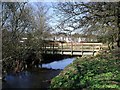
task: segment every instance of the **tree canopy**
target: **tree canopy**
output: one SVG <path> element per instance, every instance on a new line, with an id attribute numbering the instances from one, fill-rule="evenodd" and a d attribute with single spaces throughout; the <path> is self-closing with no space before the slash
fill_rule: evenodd
<path id="1" fill-rule="evenodd" d="M 66 27 L 72 28 L 74 30 L 81 30 L 80 32 L 81 32 L 88 35 L 93 34 L 97 34 L 100 40 L 100 41 L 105 42 L 116 42 L 117 40 L 117 46 L 120 47 L 119 42 L 120 44 L 120 23 L 119 25 L 120 19 L 120 13 L 119 9 L 120 3 L 118 2 L 86 2 L 88 3 L 80 2 L 67 2 L 63 3 L 58 3 L 57 7 L 56 5 L 55 8 L 56 12 L 58 12 L 58 14 L 56 14 L 60 17 L 59 29 L 64 28 L 64 31 Z M 82 30 L 81 29 L 82 27 Z"/>
<path id="2" fill-rule="evenodd" d="M 27 59 L 29 55 L 28 54 L 31 50 L 35 50 L 36 56 L 40 61 L 41 57 L 41 50 L 43 42 L 43 38 L 47 37 L 48 36 L 50 35 L 48 33 L 50 29 L 50 27 L 47 23 L 49 19 L 46 16 L 47 11 L 48 13 L 48 8 L 47 8 L 41 4 L 43 3 L 38 3 L 37 7 L 35 8 L 30 4 L 26 2 L 2 2 L 2 10 L 1 14 L 2 20 L 2 24 L 1 29 L 2 27 L 2 46 L 3 52 L 2 50 L 3 66 L 4 70 L 2 71 L 7 71 L 7 69 L 13 70 L 15 68 L 16 60 L 21 61 L 25 61 L 25 59 Z M 46 36 L 46 32 L 48 34 L 47 36 Z M 34 9 L 38 8 L 37 9 L 37 10 Z"/>

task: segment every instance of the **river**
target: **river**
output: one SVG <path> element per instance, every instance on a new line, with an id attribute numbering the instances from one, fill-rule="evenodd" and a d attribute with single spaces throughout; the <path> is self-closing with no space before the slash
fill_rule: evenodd
<path id="1" fill-rule="evenodd" d="M 59 61 L 54 61 L 50 63 L 46 64 L 44 64 L 43 63 L 42 68 L 34 68 L 22 71 L 22 72 L 15 74 L 10 74 L 5 77 L 5 79 L 6 81 L 2 83 L 2 88 L 5 89 L 10 88 L 8 89 L 13 88 L 11 89 L 21 88 L 30 89 L 30 88 L 34 90 L 36 88 L 49 88 L 50 82 L 52 78 L 53 78 L 61 72 L 59 71 L 62 71 L 68 64 L 72 63 L 75 59 L 76 58 L 66 58 L 68 59 L 64 59 Z"/>

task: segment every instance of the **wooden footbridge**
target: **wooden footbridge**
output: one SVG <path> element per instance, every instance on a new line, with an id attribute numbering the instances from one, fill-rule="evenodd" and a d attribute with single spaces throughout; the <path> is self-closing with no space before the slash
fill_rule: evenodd
<path id="1" fill-rule="evenodd" d="M 70 42 L 70 43 L 56 42 L 52 42 L 52 43 L 44 45 L 42 49 L 43 51 L 43 53 L 51 54 L 55 54 L 70 55 L 95 55 L 97 51 L 98 52 L 100 50 L 101 50 L 103 44 L 101 43 L 76 43 Z"/>

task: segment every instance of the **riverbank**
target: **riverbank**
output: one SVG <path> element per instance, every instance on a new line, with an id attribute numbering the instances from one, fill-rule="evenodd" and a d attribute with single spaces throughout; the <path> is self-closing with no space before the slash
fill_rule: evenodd
<path id="1" fill-rule="evenodd" d="M 61 72 L 59 75 L 52 79 L 51 84 L 51 88 L 76 88 L 88 90 L 95 89 L 112 89 L 119 90 L 120 88 L 120 51 L 118 50 L 114 50 L 112 51 L 103 51 L 99 52 L 99 54 L 93 57 L 94 56 L 84 57 L 78 58 L 75 60 L 62 71 Z"/>
<path id="2" fill-rule="evenodd" d="M 26 69 L 21 72 L 17 73 L 10 73 L 6 75 L 4 79 L 6 80 L 2 83 L 2 88 L 3 90 L 10 89 L 15 90 L 19 88 L 20 89 L 25 89 L 23 88 L 30 90 L 28 89 L 33 90 L 37 88 L 49 88 L 50 86 L 51 79 L 58 75 L 64 68 L 65 67 L 69 64 L 72 63 L 75 58 L 66 58 L 68 59 L 63 59 L 59 61 L 58 59 L 58 61 L 54 61 L 50 63 L 44 64 L 43 63 L 42 68 L 38 67 L 34 67 Z"/>

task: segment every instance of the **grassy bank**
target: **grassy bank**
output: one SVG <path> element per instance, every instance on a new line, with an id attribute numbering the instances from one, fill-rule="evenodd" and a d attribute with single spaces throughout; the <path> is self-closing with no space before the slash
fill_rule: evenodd
<path id="1" fill-rule="evenodd" d="M 97 88 L 104 89 L 109 88 L 113 89 L 113 88 L 117 90 L 120 89 L 120 59 L 118 54 L 120 54 L 118 51 L 117 53 L 113 51 L 114 52 L 108 52 L 102 51 L 101 53 L 96 56 L 93 57 L 93 56 L 77 58 L 76 59 L 73 63 L 67 66 L 59 75 L 52 79 L 51 84 L 51 88 L 71 88 L 88 89 L 99 89 Z"/>

